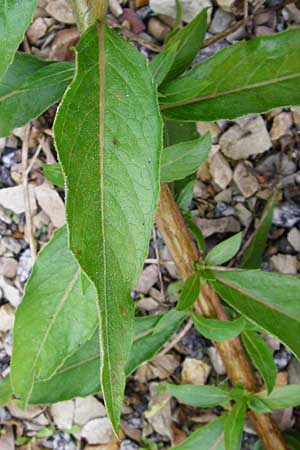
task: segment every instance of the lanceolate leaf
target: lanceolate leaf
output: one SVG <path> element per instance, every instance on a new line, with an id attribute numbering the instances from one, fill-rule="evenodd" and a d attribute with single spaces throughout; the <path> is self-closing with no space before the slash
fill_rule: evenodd
<path id="1" fill-rule="evenodd" d="M 207 133 L 202 137 L 195 140 L 178 143 L 164 149 L 162 153 L 161 170 L 161 182 L 170 182 L 187 177 L 189 175 L 197 171 L 201 164 L 207 160 L 211 147 L 211 138 L 209 133 Z"/>
<path id="2" fill-rule="evenodd" d="M 34 118 L 40 115 L 61 98 L 73 77 L 74 69 L 74 65 L 69 62 L 49 62 L 40 60 L 28 54 L 17 53 L 13 63 L 9 67 L 4 77 L 0 82 L 0 136 L 7 136 L 13 128 L 22 126 Z"/>
<path id="3" fill-rule="evenodd" d="M 200 276 L 199 272 L 196 272 L 190 276 L 185 282 L 183 286 L 182 290 L 176 309 L 179 311 L 183 311 L 187 310 L 191 308 L 198 297 L 200 292 Z"/>
<path id="4" fill-rule="evenodd" d="M 25 32 L 31 21 L 37 4 L 37 0 L 1 0 L 0 5 L 0 81 L 7 69 L 7 66 L 12 62 L 14 55 L 23 39 Z"/>
<path id="5" fill-rule="evenodd" d="M 178 445 L 171 448 L 171 450 L 225 450 L 224 441 L 224 428 L 225 416 L 220 418 L 213 421 L 207 425 L 194 432 L 186 439 Z"/>
<path id="6" fill-rule="evenodd" d="M 270 36 L 258 37 L 248 42 L 242 42 L 221 50 L 212 57 L 197 65 L 179 79 L 171 82 L 163 89 L 160 100 L 165 117 L 169 119 L 195 121 L 199 120 L 210 121 L 221 119 L 232 119 L 250 113 L 261 113 L 280 106 L 298 105 L 300 101 L 299 83 L 300 77 L 300 29 L 292 29 L 287 31 Z"/>
<path id="7" fill-rule="evenodd" d="M 60 164 L 58 163 L 55 163 L 51 164 L 44 164 L 43 166 L 43 170 L 44 174 L 49 181 L 54 184 L 60 187 L 64 187 L 64 175 Z"/>
<path id="8" fill-rule="evenodd" d="M 119 429 L 119 418 L 125 384 L 125 367 L 131 348 L 133 322 L 133 305 L 130 294 L 140 272 L 146 253 L 158 198 L 159 182 L 159 166 L 161 146 L 161 124 L 153 82 L 144 58 L 132 47 L 103 24 L 90 28 L 83 36 L 78 48 L 76 77 L 63 100 L 55 122 L 55 137 L 59 155 L 66 177 L 67 189 L 67 207 L 70 247 L 84 271 L 96 286 L 98 297 L 101 355 L 101 382 L 105 403 L 115 431 Z"/>
<path id="9" fill-rule="evenodd" d="M 208 254 L 205 259 L 205 262 L 209 265 L 215 265 L 215 266 L 223 264 L 233 258 L 238 251 L 240 247 L 242 240 L 242 233 L 237 233 L 237 234 L 227 239 L 214 247 Z"/>
<path id="10" fill-rule="evenodd" d="M 241 398 L 233 407 L 229 414 L 227 415 L 225 423 L 225 450 L 240 450 L 240 443 L 241 445 L 243 427 L 246 416 L 247 405 L 247 401 L 245 398 Z"/>
<path id="11" fill-rule="evenodd" d="M 80 270 L 76 261 L 67 247 L 67 231 L 65 227 L 57 231 L 49 244 L 45 246 L 37 258 L 31 275 L 26 287 L 25 294 L 16 314 L 16 319 L 14 327 L 11 375 L 13 390 L 17 397 L 21 398 L 26 406 L 30 398 L 34 384 L 38 380 L 47 379 L 54 375 L 68 357 L 78 350 L 79 346 L 91 337 L 97 324 L 96 313 L 96 294 L 94 286 L 91 284 L 84 297 L 82 294 L 80 280 Z"/>
<path id="12" fill-rule="evenodd" d="M 226 388 L 221 388 L 213 386 L 182 385 L 167 384 L 166 389 L 181 402 L 195 407 L 201 407 L 205 408 L 214 407 L 230 401 L 231 398 L 230 393 Z"/>
<path id="13" fill-rule="evenodd" d="M 300 330 L 300 278 L 255 270 L 244 271 L 240 270 L 218 271 L 214 269 L 213 273 L 217 281 L 211 281 L 212 285 L 224 300 L 243 315 L 270 333 L 276 336 L 290 348 L 296 356 L 300 354 L 300 343 L 298 338 Z"/>
<path id="14" fill-rule="evenodd" d="M 39 382 L 35 384 L 31 398 L 29 403 L 38 404 L 43 404 L 52 403 L 77 397 L 82 397 L 100 392 L 101 388 L 99 379 L 100 357 L 98 331 L 93 336 L 91 340 L 87 341 L 76 353 L 66 360 L 64 364 L 51 379 L 45 382 Z M 134 326 L 135 332 L 135 336 L 130 356 L 125 370 L 127 375 L 133 372 L 139 365 L 153 357 L 173 335 L 178 329 L 184 319 L 183 315 L 178 313 L 171 316 L 150 316 L 146 318 L 136 318 Z M 155 328 L 155 324 L 163 321 L 163 328 L 156 332 Z"/>
<path id="15" fill-rule="evenodd" d="M 241 318 L 231 321 L 224 321 L 213 319 L 209 319 L 199 316 L 195 313 L 192 313 L 193 321 L 196 328 L 201 334 L 209 339 L 216 341 L 222 341 L 235 338 L 237 336 L 241 333 L 245 326 L 245 319 Z"/>
<path id="16" fill-rule="evenodd" d="M 242 334 L 242 340 L 247 352 L 251 358 L 255 366 L 260 373 L 262 377 L 265 382 L 267 389 L 270 394 L 275 384 L 276 378 L 276 368 L 272 353 L 268 346 L 261 336 L 255 332 L 249 330 L 245 330 Z"/>
<path id="17" fill-rule="evenodd" d="M 167 53 L 162 52 L 155 57 L 152 61 L 149 67 L 152 74 L 153 79 L 157 85 L 160 85 L 166 77 L 174 62 L 178 45 L 178 43 L 174 43 L 169 49 Z"/>
<path id="18" fill-rule="evenodd" d="M 275 387 L 269 396 L 266 391 L 257 395 L 257 397 L 261 399 L 269 408 L 273 409 L 277 409 L 293 407 L 300 405 L 300 387 L 299 383 L 294 385 L 289 385 L 281 387 Z"/>

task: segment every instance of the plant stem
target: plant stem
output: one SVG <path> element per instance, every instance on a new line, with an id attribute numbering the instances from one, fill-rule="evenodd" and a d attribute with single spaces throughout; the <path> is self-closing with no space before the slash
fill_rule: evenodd
<path id="1" fill-rule="evenodd" d="M 107 10 L 108 4 L 108 0 L 71 0 L 73 11 L 76 18 L 77 25 L 80 32 L 81 33 L 87 30 L 88 27 L 92 25 L 97 21 L 103 21 L 105 15 Z"/>
<path id="2" fill-rule="evenodd" d="M 193 241 L 182 216 L 168 187 L 165 183 L 161 185 L 160 199 L 157 214 L 157 224 L 169 250 L 173 258 L 179 273 L 184 281 L 193 271 L 192 264 L 200 258 L 199 252 Z M 259 386 L 239 339 L 236 338 L 231 340 L 214 343 L 222 358 L 228 375 L 234 384 L 240 383 L 249 390 L 254 391 L 258 390 Z M 266 450 L 286 450 L 288 449 L 280 432 L 276 424 L 270 415 L 266 414 L 260 414 L 250 411 L 249 415 L 254 426 Z M 221 320 L 228 320 L 220 300 L 214 290 L 206 283 L 201 283 L 201 292 L 198 301 L 195 306 L 195 309 L 198 314 L 208 317 L 215 317 Z"/>

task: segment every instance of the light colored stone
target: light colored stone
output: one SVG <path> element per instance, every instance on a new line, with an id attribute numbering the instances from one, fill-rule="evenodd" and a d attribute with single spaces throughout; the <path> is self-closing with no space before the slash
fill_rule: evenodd
<path id="1" fill-rule="evenodd" d="M 259 188 L 258 182 L 256 178 L 250 171 L 245 163 L 239 162 L 234 171 L 233 178 L 239 190 L 243 195 L 246 198 L 250 197 L 256 193 Z"/>
<path id="2" fill-rule="evenodd" d="M 19 408 L 12 402 L 8 404 L 8 409 L 12 416 L 18 419 L 25 420 L 30 420 L 34 419 L 35 421 L 38 419 L 40 424 L 46 425 L 49 424 L 49 420 L 47 419 L 43 413 L 44 408 L 43 408 L 39 406 L 29 406 L 24 410 Z"/>
<path id="3" fill-rule="evenodd" d="M 55 424 L 61 430 L 67 430 L 71 428 L 73 424 L 74 417 L 75 407 L 73 400 L 66 400 L 68 401 L 59 402 L 52 405 L 51 404 L 50 411 L 52 416 Z"/>
<path id="4" fill-rule="evenodd" d="M 268 150 L 272 145 L 265 123 L 261 116 L 247 116 L 241 119 L 240 119 L 222 135 L 219 141 L 222 152 L 228 157 L 235 160 L 246 159 L 251 155 L 261 154 Z"/>
<path id="5" fill-rule="evenodd" d="M 104 417 L 106 416 L 106 411 L 104 405 L 93 396 L 89 396 L 84 398 L 75 398 L 75 408 L 74 421 L 77 425 L 82 426 L 91 420 L 95 418 Z"/>
<path id="6" fill-rule="evenodd" d="M 294 249 L 295 251 L 300 252 L 300 233 L 298 229 L 294 227 L 289 232 L 287 237 L 289 242 Z"/>
<path id="7" fill-rule="evenodd" d="M 300 126 L 300 107 L 298 106 L 294 106 L 296 107 L 291 108 L 293 116 L 293 120 L 296 125 Z"/>
<path id="8" fill-rule="evenodd" d="M 211 367 L 204 362 L 196 359 L 190 358 L 186 358 L 183 363 L 182 374 L 182 380 L 183 384 L 205 385 L 206 382 L 211 371 Z"/>
<path id="9" fill-rule="evenodd" d="M 43 18 L 39 17 L 34 20 L 34 21 L 29 27 L 27 31 L 27 35 L 30 41 L 33 45 L 36 45 L 39 39 L 46 35 L 47 29 L 47 24 L 46 22 Z"/>
<path id="10" fill-rule="evenodd" d="M 123 12 L 123 10 L 121 6 L 119 1 L 117 0 L 109 0 L 109 7 L 112 14 L 117 18 L 121 16 Z"/>
<path id="11" fill-rule="evenodd" d="M 9 209 L 13 211 L 17 214 L 21 214 L 25 211 L 24 200 L 24 196 L 23 185 L 13 186 L 15 187 L 4 188 L 0 190 L 0 203 L 4 208 Z M 33 185 L 29 185 L 29 197 L 31 212 L 35 212 L 37 207 L 35 197 Z"/>
<path id="12" fill-rule="evenodd" d="M 231 189 L 230 187 L 224 190 L 223 190 L 215 196 L 215 200 L 217 203 L 220 202 L 230 203 L 232 200 L 232 187 Z"/>
<path id="13" fill-rule="evenodd" d="M 196 122 L 196 127 L 199 134 L 202 135 L 209 131 L 211 135 L 213 144 L 216 144 L 218 140 L 218 136 L 219 136 L 221 132 L 221 128 L 219 126 L 216 122 Z"/>
<path id="14" fill-rule="evenodd" d="M 158 304 L 153 298 L 149 297 L 145 297 L 140 300 L 136 304 L 138 308 L 143 309 L 146 311 L 156 311 L 159 305 Z"/>
<path id="15" fill-rule="evenodd" d="M 76 22 L 72 9 L 70 2 L 66 0 L 50 0 L 47 5 L 46 8 L 47 13 L 52 16 L 56 20 L 66 24 L 72 24 L 76 23 Z"/>
<path id="16" fill-rule="evenodd" d="M 277 115 L 274 118 L 271 130 L 271 137 L 273 141 L 276 141 L 285 136 L 291 133 L 290 127 L 291 129 L 293 122 L 292 118 L 292 114 L 289 112 L 282 112 Z"/>
<path id="17" fill-rule="evenodd" d="M 203 236 L 206 238 L 216 233 L 234 233 L 240 231 L 240 222 L 231 216 L 227 216 L 229 217 L 224 217 L 216 219 L 205 219 L 195 218 L 195 222 L 199 227 L 202 232 Z"/>
<path id="18" fill-rule="evenodd" d="M 298 361 L 294 357 L 288 367 L 288 370 L 289 384 L 300 384 L 300 361 Z"/>
<path id="19" fill-rule="evenodd" d="M 171 408 L 171 394 L 168 392 L 160 392 L 156 389 L 160 384 L 152 382 L 154 383 L 150 383 L 150 396 L 151 396 L 147 411 L 144 413 L 145 417 L 154 430 L 161 435 L 166 437 L 172 441 L 173 441 L 172 419 Z"/>
<path id="20" fill-rule="evenodd" d="M 221 357 L 219 353 L 215 347 L 209 347 L 208 352 L 211 362 L 215 371 L 218 375 L 225 375 L 226 373 L 226 369 L 223 362 Z"/>
<path id="21" fill-rule="evenodd" d="M 235 207 L 236 212 L 239 219 L 243 225 L 247 227 L 250 223 L 252 219 L 252 215 L 250 211 L 241 203 L 238 203 Z"/>
<path id="22" fill-rule="evenodd" d="M 211 33 L 216 34 L 222 32 L 226 29 L 233 23 L 235 19 L 234 15 L 230 14 L 224 10 L 220 8 L 218 8 L 215 13 L 213 17 L 212 21 L 210 25 L 209 30 Z"/>
<path id="23" fill-rule="evenodd" d="M 14 311 L 10 305 L 9 304 L 5 304 L 0 307 L 0 332 L 5 332 L 9 331 L 13 328 L 14 318 Z"/>
<path id="24" fill-rule="evenodd" d="M 159 274 L 158 272 L 158 268 L 156 264 L 151 264 L 145 268 L 140 276 L 139 280 L 135 289 L 135 290 L 144 294 L 147 294 L 152 286 L 158 281 Z"/>
<path id="25" fill-rule="evenodd" d="M 64 203 L 55 189 L 54 190 L 46 180 L 44 183 L 39 186 L 35 187 L 35 192 L 37 200 L 40 206 L 43 210 L 48 216 L 55 227 L 60 227 L 64 225 L 66 220 L 65 213 L 65 208 Z"/>
<path id="26" fill-rule="evenodd" d="M 212 177 L 214 181 L 221 189 L 225 189 L 228 186 L 232 179 L 233 173 L 231 168 L 229 164 L 220 151 L 216 150 L 209 156 L 209 169 Z"/>
<path id="27" fill-rule="evenodd" d="M 0 449 L 3 450 L 15 450 L 15 441 L 14 437 L 13 428 L 12 426 L 5 426 L 1 429 L 0 440 Z"/>
<path id="28" fill-rule="evenodd" d="M 161 252 L 161 259 L 164 260 L 164 266 L 167 270 L 173 279 L 180 279 L 180 277 L 177 271 L 176 266 L 173 260 L 169 250 L 167 246 L 164 246 Z"/>
<path id="29" fill-rule="evenodd" d="M 97 418 L 92 420 L 85 424 L 81 431 L 81 437 L 87 440 L 88 444 L 94 445 L 99 444 L 108 444 L 112 440 L 114 436 L 112 428 L 109 419 L 105 417 L 106 418 Z"/>
<path id="30" fill-rule="evenodd" d="M 4 277 L 0 276 L 0 288 L 3 292 L 4 296 L 14 308 L 17 308 L 21 301 L 21 297 L 19 291 L 12 285 L 7 281 L 6 281 Z"/>
<path id="31" fill-rule="evenodd" d="M 2 275 L 8 278 L 12 278 L 11 279 L 15 278 L 17 271 L 18 264 L 16 260 L 14 258 L 4 257 L 0 257 L 0 275 Z"/>
<path id="32" fill-rule="evenodd" d="M 6 250 L 15 254 L 16 255 L 18 255 L 21 250 L 21 245 L 18 241 L 17 239 L 7 236 L 6 236 L 2 239 L 2 243 Z"/>
<path id="33" fill-rule="evenodd" d="M 284 274 L 297 274 L 297 260 L 296 256 L 281 254 L 276 254 L 278 255 L 273 255 L 271 258 L 271 262 L 274 270 Z"/>
<path id="34" fill-rule="evenodd" d="M 183 12 L 183 19 L 185 22 L 189 22 L 201 12 L 204 8 L 213 6 L 210 0 L 181 0 L 181 4 Z M 176 17 L 176 13 L 175 0 L 150 0 L 150 8 L 158 14 L 166 15 L 174 18 Z"/>
<path id="35" fill-rule="evenodd" d="M 165 24 L 155 17 L 151 17 L 148 22 L 148 33 L 158 40 L 158 41 L 163 42 L 166 35 L 172 30 L 169 26 Z"/>

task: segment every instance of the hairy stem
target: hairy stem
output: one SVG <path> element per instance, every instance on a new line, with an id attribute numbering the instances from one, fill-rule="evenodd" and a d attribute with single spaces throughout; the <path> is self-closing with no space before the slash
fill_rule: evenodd
<path id="1" fill-rule="evenodd" d="M 167 185 L 162 184 L 161 187 L 160 199 L 157 214 L 157 224 L 171 253 L 179 273 L 184 281 L 193 271 L 192 265 L 195 261 L 199 260 L 200 256 L 199 252 L 190 235 L 183 218 Z M 222 358 L 228 375 L 234 384 L 240 383 L 248 389 L 256 392 L 259 388 L 258 382 L 249 363 L 239 339 L 236 338 L 228 341 L 214 343 Z M 270 415 L 266 414 L 260 414 L 250 411 L 249 415 L 256 430 L 266 450 L 288 450 L 280 431 Z M 200 315 L 217 318 L 221 320 L 228 320 L 225 312 L 219 298 L 212 288 L 206 283 L 202 283 L 200 296 L 195 306 L 196 312 Z"/>

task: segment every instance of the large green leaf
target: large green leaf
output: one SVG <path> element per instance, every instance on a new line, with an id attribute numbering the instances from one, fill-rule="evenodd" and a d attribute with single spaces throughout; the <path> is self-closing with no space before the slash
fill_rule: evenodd
<path id="1" fill-rule="evenodd" d="M 119 419 L 125 384 L 124 368 L 130 353 L 134 312 L 130 293 L 136 282 L 146 255 L 158 197 L 161 142 L 161 124 L 154 85 L 145 60 L 136 50 L 103 24 L 91 27 L 83 36 L 78 48 L 76 77 L 61 104 L 55 123 L 55 137 L 60 160 L 66 175 L 67 193 L 67 212 L 69 231 L 69 245 L 83 270 L 96 286 L 98 298 L 98 313 L 102 359 L 100 375 L 105 403 L 115 432 L 119 427 Z"/>
<path id="2" fill-rule="evenodd" d="M 13 394 L 11 384 L 10 377 L 8 374 L 5 378 L 0 380 L 0 407 L 2 407 L 6 406 L 11 399 Z"/>
<path id="3" fill-rule="evenodd" d="M 99 392 L 101 388 L 99 376 L 100 360 L 99 341 L 98 332 L 96 332 L 91 339 L 84 344 L 76 353 L 66 360 L 64 364 L 51 379 L 44 382 L 35 383 L 30 402 L 36 404 L 43 404 L 52 403 L 77 397 L 82 397 Z M 135 336 L 130 356 L 125 370 L 127 375 L 133 372 L 139 365 L 153 357 L 173 335 L 178 329 L 184 319 L 183 314 L 167 314 L 163 316 L 151 316 L 144 318 L 136 318 L 134 326 L 135 332 Z M 161 321 L 163 324 L 163 329 L 157 328 L 157 332 L 155 328 Z"/>
<path id="4" fill-rule="evenodd" d="M 181 402 L 195 407 L 201 407 L 205 408 L 214 407 L 229 402 L 231 399 L 230 391 L 225 388 L 223 388 L 212 386 L 183 385 L 167 384 L 166 389 Z"/>
<path id="5" fill-rule="evenodd" d="M 242 334 L 242 340 L 247 352 L 250 356 L 253 363 L 261 375 L 266 385 L 268 392 L 270 393 L 274 387 L 276 380 L 276 367 L 271 350 L 261 336 L 255 332 L 246 329 Z"/>
<path id="6" fill-rule="evenodd" d="M 225 450 L 224 441 L 224 428 L 225 416 L 220 418 L 213 421 L 207 425 L 194 432 L 185 440 L 181 443 L 171 448 L 173 450 Z"/>
<path id="7" fill-rule="evenodd" d="M 38 256 L 27 284 L 24 296 L 21 304 L 17 310 L 13 336 L 13 349 L 11 375 L 13 390 L 17 397 L 21 398 L 26 406 L 30 398 L 34 384 L 38 380 L 47 379 L 53 376 L 71 354 L 77 351 L 81 344 L 91 338 L 97 324 L 96 292 L 94 287 L 91 283 L 84 297 L 81 290 L 80 270 L 76 261 L 67 247 L 67 231 L 64 227 L 57 231 L 52 239 L 43 249 Z"/>
<path id="8" fill-rule="evenodd" d="M 37 0 L 1 0 L 0 5 L 0 81 L 5 73 L 9 64 L 11 63 L 18 48 L 23 39 L 25 32 L 31 21 L 37 4 Z"/>
<path id="9" fill-rule="evenodd" d="M 207 160 L 211 147 L 211 138 L 209 133 L 206 133 L 203 137 L 194 140 L 182 142 L 165 148 L 162 153 L 161 170 L 161 182 L 170 182 L 187 177 L 189 175 L 197 171 L 201 164 Z"/>
<path id="10" fill-rule="evenodd" d="M 7 72 L 0 83 L 0 136 L 7 136 L 13 128 L 22 126 L 34 118 L 40 115 L 61 98 L 73 76 L 74 70 L 74 65 L 69 62 L 49 62 L 40 60 L 31 55 L 22 53 L 18 53 L 15 58 L 13 64 L 9 66 Z"/>
<path id="11" fill-rule="evenodd" d="M 219 119 L 232 119 L 246 114 L 266 112 L 272 108 L 300 104 L 299 82 L 300 78 L 300 29 L 292 29 L 287 31 L 270 36 L 258 37 L 248 42 L 242 42 L 221 50 L 212 57 L 197 65 L 179 79 L 171 82 L 163 89 L 160 100 L 164 114 L 169 119 L 194 121 L 198 120 L 211 121 Z"/>
<path id="12" fill-rule="evenodd" d="M 242 270 L 227 270 L 221 271 L 213 270 L 216 281 L 210 281 L 221 297 L 234 308 L 253 322 L 277 337 L 289 347 L 293 351 L 295 355 L 299 355 L 300 351 L 300 343 L 299 339 L 300 325 L 300 280 L 298 277 L 283 275 L 255 270 L 244 271 Z"/>

